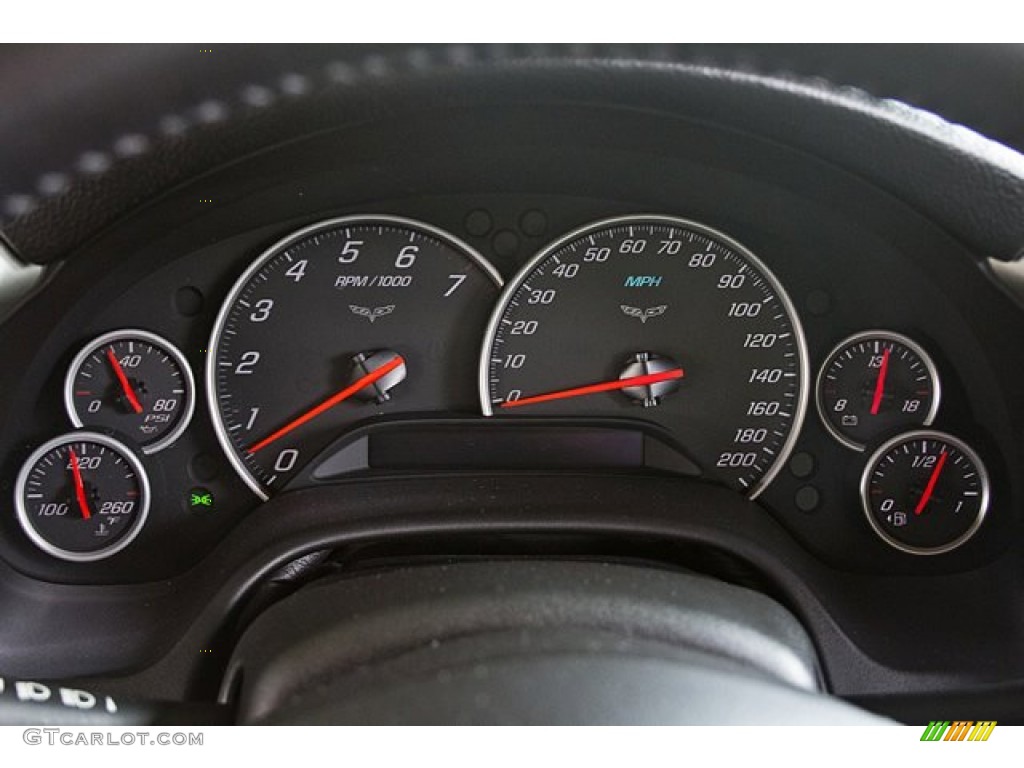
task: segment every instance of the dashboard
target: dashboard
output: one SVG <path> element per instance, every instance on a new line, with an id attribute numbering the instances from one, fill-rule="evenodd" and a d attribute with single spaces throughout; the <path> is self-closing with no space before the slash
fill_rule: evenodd
<path id="1" fill-rule="evenodd" d="M 1014 366 L 1024 325 L 1020 302 L 976 247 L 918 204 L 831 156 L 764 135 L 656 109 L 587 102 L 555 87 L 545 97 L 406 107 L 416 120 L 379 115 L 273 145 L 165 191 L 83 242 L 3 321 L 0 448 L 0 555 L 11 592 L 51 589 L 50 612 L 5 635 L 3 661 L 11 670 L 116 680 L 210 630 L 218 599 L 312 552 L 342 570 L 368 564 L 463 558 L 560 556 L 672 564 L 758 589 L 779 599 L 813 629 L 830 689 L 860 703 L 900 691 L 921 695 L 1024 680 L 1016 645 L 1020 639 L 1022 392 Z M 47 663 L 32 660 L 30 636 L 74 624 L 83 654 L 57 644 Z M 193 689 L 160 673 L 167 696 L 180 698 Z M 124 689 L 136 691 L 153 680 L 141 672 Z"/>

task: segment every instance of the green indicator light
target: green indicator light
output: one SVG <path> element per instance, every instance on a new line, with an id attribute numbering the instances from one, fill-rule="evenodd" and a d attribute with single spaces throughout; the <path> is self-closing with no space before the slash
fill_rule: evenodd
<path id="1" fill-rule="evenodd" d="M 203 508 L 211 508 L 214 504 L 214 499 L 212 494 L 206 488 L 193 488 L 189 493 L 189 506 L 194 509 Z"/>

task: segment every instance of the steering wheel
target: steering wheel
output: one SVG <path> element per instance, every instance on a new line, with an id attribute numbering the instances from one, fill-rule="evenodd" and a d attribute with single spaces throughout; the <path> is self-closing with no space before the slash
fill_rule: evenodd
<path id="1" fill-rule="evenodd" d="M 477 477 L 447 499 L 436 483 L 412 480 L 390 488 L 380 480 L 347 489 L 343 504 L 332 486 L 282 495 L 265 504 L 209 556 L 147 607 L 111 607 L 110 619 L 143 636 L 159 622 L 170 638 L 140 669 L 101 672 L 59 650 L 53 659 L 33 659 L 29 639 L 11 634 L 0 652 L 0 669 L 118 694 L 152 690 L 159 699 L 216 698 L 221 707 L 120 706 L 117 715 L 0 699 L 3 721 L 227 719 L 245 723 L 360 722 L 876 722 L 875 717 L 826 694 L 835 674 L 882 678 L 891 671 L 875 663 L 838 631 L 805 576 L 827 570 L 768 518 L 750 519 L 750 503 L 721 487 L 614 478 Z M 97 247 L 114 232 L 194 225 L 199 218 L 173 214 L 175 204 L 218 175 L 235 191 L 256 176 L 268 185 L 285 178 L 277 159 L 319 152 L 339 135 L 376 153 L 374 130 L 415 132 L 421 117 L 478 115 L 528 125 L 531 111 L 609 120 L 603 140 L 617 151 L 636 138 L 615 131 L 642 122 L 652 143 L 666 146 L 692 129 L 751 139 L 820 161 L 903 202 L 981 257 L 1011 263 L 1024 243 L 1024 119 L 1012 106 L 1024 83 L 1021 47 L 945 47 L 569 46 L 228 47 L 205 59 L 185 46 L 126 46 L 107 49 L 14 47 L 0 52 L 0 148 L 0 232 L 15 260 L 50 268 L 78 264 L 103 269 L 118 257 Z M 470 552 L 477 534 L 607 536 L 625 531 L 728 553 L 772 575 L 771 586 L 665 569 L 644 561 L 613 564 L 544 550 L 524 562 L 487 550 L 457 562 L 392 564 L 364 574 L 323 575 L 324 552 L 385 537 L 459 536 Z M 106 601 L 115 588 L 42 584 L 6 566 L 0 579 L 0 605 L 9 617 L 42 605 L 67 612 L 66 626 L 73 629 L 76 615 Z M 228 645 L 218 662 L 195 658 L 195 648 Z M 372 201 L 384 182 L 370 174 L 364 197 Z M 274 207 L 269 196 L 253 209 L 249 225 Z M 622 517 L 632 504 L 648 511 L 641 522 Z M 1002 144 L 926 110 L 972 125 Z M 823 649 L 844 669 L 823 669 Z"/>

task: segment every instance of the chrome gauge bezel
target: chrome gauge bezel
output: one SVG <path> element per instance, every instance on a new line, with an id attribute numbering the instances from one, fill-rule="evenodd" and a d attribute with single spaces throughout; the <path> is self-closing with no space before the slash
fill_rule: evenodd
<path id="1" fill-rule="evenodd" d="M 61 560 L 80 563 L 93 562 L 108 558 L 129 546 L 140 534 L 148 518 L 151 496 L 151 488 L 147 473 L 136 453 L 123 443 L 107 435 L 92 431 L 77 431 L 55 437 L 36 448 L 24 462 L 16 478 L 14 494 L 15 511 L 20 527 L 32 543 L 43 552 Z M 104 446 L 121 455 L 135 473 L 139 483 L 140 503 L 132 528 L 117 541 L 107 547 L 89 552 L 76 552 L 57 547 L 40 534 L 32 524 L 25 502 L 25 495 L 30 472 L 43 457 L 54 449 L 77 442 L 93 442 Z"/>
<path id="2" fill-rule="evenodd" d="M 638 213 L 607 218 L 587 223 L 559 237 L 540 249 L 538 253 L 525 263 L 507 284 L 499 297 L 487 326 L 481 350 L 478 374 L 478 385 L 482 411 L 486 417 L 495 415 L 490 401 L 488 365 L 497 329 L 510 301 L 536 267 L 565 245 L 586 235 L 606 228 L 633 224 L 654 223 L 690 229 L 720 241 L 734 250 L 758 269 L 778 297 L 791 320 L 799 359 L 798 366 L 800 381 L 796 408 L 790 430 L 775 460 L 760 478 L 744 495 L 753 501 L 763 492 L 777 475 L 792 453 L 802 428 L 808 407 L 810 379 L 809 353 L 801 320 L 791 299 L 774 273 L 747 247 L 728 235 L 710 226 L 685 218 L 662 214 Z"/>
<path id="3" fill-rule="evenodd" d="M 254 494 L 263 501 L 269 500 L 270 494 L 237 456 L 218 407 L 216 381 L 216 364 L 219 342 L 232 307 L 251 278 L 284 249 L 318 232 L 342 226 L 365 225 L 377 222 L 420 230 L 462 252 L 473 262 L 501 289 L 503 281 L 500 273 L 486 258 L 470 245 L 449 232 L 419 220 L 388 214 L 362 213 L 322 220 L 293 232 L 269 246 L 255 258 L 236 280 L 222 302 L 211 332 L 204 377 L 207 403 L 214 431 L 222 450 L 233 469 Z"/>
<path id="4" fill-rule="evenodd" d="M 988 512 L 991 498 L 990 480 L 986 467 L 978 454 L 962 440 L 947 433 L 933 430 L 921 429 L 902 433 L 882 443 L 869 457 L 862 473 L 859 488 L 862 509 L 872 529 L 885 543 L 902 552 L 913 555 L 924 556 L 938 555 L 950 552 L 960 547 L 972 538 L 980 528 Z M 891 451 L 903 444 L 916 440 L 936 440 L 947 443 L 958 450 L 973 463 L 977 471 L 981 488 L 981 496 L 978 513 L 970 528 L 954 540 L 938 547 L 926 548 L 909 545 L 889 535 L 877 522 L 870 506 L 869 492 L 871 476 L 879 461 Z"/>
<path id="5" fill-rule="evenodd" d="M 924 365 L 932 382 L 933 390 L 932 404 L 924 420 L 917 426 L 926 427 L 933 423 L 939 409 L 942 395 L 941 381 L 935 363 L 923 347 L 912 339 L 902 334 L 888 330 L 874 329 L 856 333 L 842 340 L 833 347 L 825 358 L 815 378 L 815 404 L 819 419 L 830 435 L 842 445 L 855 451 L 862 452 L 866 450 L 867 444 L 860 444 L 844 435 L 833 425 L 827 417 L 822 395 L 825 374 L 835 357 L 849 346 L 873 339 L 887 340 L 904 346 L 917 355 Z"/>
<path id="6" fill-rule="evenodd" d="M 184 415 L 179 418 L 179 422 L 165 436 L 151 444 L 139 445 L 140 450 L 147 455 L 154 454 L 172 445 L 182 435 L 189 425 L 194 414 L 196 396 L 193 373 L 187 360 L 177 347 L 166 339 L 152 332 L 136 328 L 114 330 L 99 336 L 84 345 L 69 365 L 64 381 L 64 399 L 65 409 L 72 424 L 77 428 L 88 428 L 77 412 L 74 402 L 74 382 L 78 372 L 86 360 L 100 348 L 108 344 L 124 340 L 142 340 L 160 348 L 170 356 L 182 371 L 185 390 L 185 402 Z"/>

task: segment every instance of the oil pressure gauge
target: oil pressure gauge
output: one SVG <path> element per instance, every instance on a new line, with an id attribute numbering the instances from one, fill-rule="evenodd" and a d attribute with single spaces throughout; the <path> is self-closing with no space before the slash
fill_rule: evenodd
<path id="1" fill-rule="evenodd" d="M 819 373 L 817 385 L 817 405 L 822 421 L 830 433 L 845 446 L 861 451 L 865 446 L 901 430 L 931 425 L 940 403 L 940 383 L 936 367 L 924 349 L 906 336 L 887 331 L 873 330 L 854 335 L 841 342 L 827 358 Z"/>
<path id="2" fill-rule="evenodd" d="M 869 459 L 861 481 L 862 504 L 869 522 L 877 534 L 890 545 L 904 552 L 921 555 L 941 554 L 957 548 L 973 536 L 980 526 L 987 512 L 990 496 L 989 477 L 978 455 L 963 442 L 947 434 L 926 430 L 919 430 L 896 437 L 883 444 Z"/>
<path id="3" fill-rule="evenodd" d="M 112 429 L 135 440 L 146 454 L 152 454 L 172 444 L 187 427 L 194 409 L 194 384 L 189 366 L 183 355 L 169 342 L 153 333 L 137 329 L 124 329 L 105 334 L 88 343 L 73 360 L 65 379 L 65 405 L 72 423 L 77 427 Z"/>

